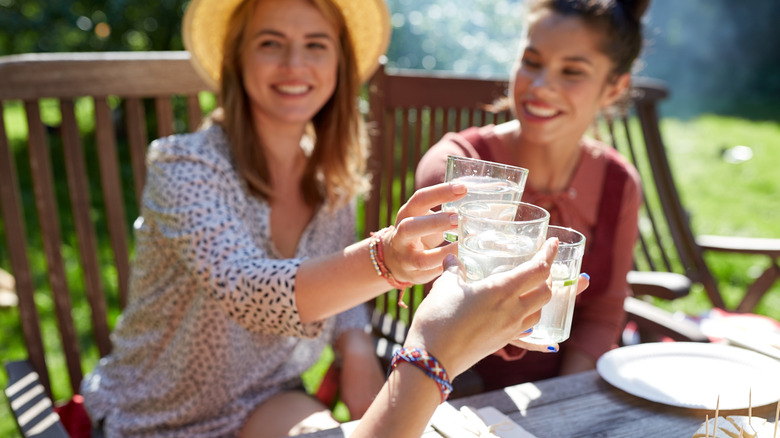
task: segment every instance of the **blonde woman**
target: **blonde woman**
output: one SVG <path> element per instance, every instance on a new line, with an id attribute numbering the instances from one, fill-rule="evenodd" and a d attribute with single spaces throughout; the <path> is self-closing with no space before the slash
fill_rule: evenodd
<path id="1" fill-rule="evenodd" d="M 219 92 L 222 105 L 198 133 L 161 138 L 150 145 L 147 159 L 148 173 L 140 216 L 135 225 L 136 243 L 128 304 L 112 336 L 114 350 L 83 380 L 82 391 L 91 420 L 108 436 L 185 436 L 189 437 L 280 436 L 337 425 L 323 405 L 303 392 L 299 375 L 316 361 L 326 344 L 332 344 L 342 358 L 341 395 L 354 418 L 361 417 L 385 379 L 366 334 L 367 314 L 360 304 L 393 287 L 428 282 L 442 273 L 442 259 L 455 248 L 436 248 L 443 230 L 456 228 L 456 216 L 429 212 L 433 206 L 462 197 L 466 189 L 461 185 L 442 185 L 418 191 L 400 211 L 395 226 L 378 232 L 370 239 L 354 243 L 355 198 L 367 187 L 364 175 L 366 152 L 357 100 L 359 85 L 370 76 L 387 47 L 390 27 L 387 8 L 381 0 L 193 0 L 186 11 L 183 38 L 197 69 Z"/>

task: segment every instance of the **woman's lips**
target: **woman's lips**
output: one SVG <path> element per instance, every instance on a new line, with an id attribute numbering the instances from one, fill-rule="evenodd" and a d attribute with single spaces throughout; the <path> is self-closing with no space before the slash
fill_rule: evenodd
<path id="1" fill-rule="evenodd" d="M 530 102 L 525 102 L 523 105 L 525 112 L 529 115 L 535 118 L 544 119 L 549 119 L 554 117 L 561 113 L 560 111 L 547 105 L 541 105 Z"/>
<path id="2" fill-rule="evenodd" d="M 294 85 L 276 85 L 274 88 L 278 91 L 283 94 L 292 95 L 301 95 L 307 93 L 310 89 L 309 85 L 299 84 Z"/>

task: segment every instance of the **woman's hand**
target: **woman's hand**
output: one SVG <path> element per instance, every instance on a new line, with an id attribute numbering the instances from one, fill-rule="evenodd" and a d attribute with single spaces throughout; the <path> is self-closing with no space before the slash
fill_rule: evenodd
<path id="1" fill-rule="evenodd" d="M 335 345 L 337 352 L 341 355 L 342 361 L 340 373 L 340 380 L 341 398 L 349 410 L 352 421 L 361 418 L 384 384 L 385 376 L 375 352 L 372 341 L 369 335 L 360 329 L 354 329 L 347 331 L 340 335 Z"/>
<path id="2" fill-rule="evenodd" d="M 439 247 L 443 240 L 443 232 L 457 228 L 457 213 L 434 212 L 430 209 L 446 202 L 452 202 L 465 196 L 467 189 L 465 185 L 460 183 L 443 183 L 420 189 L 413 194 L 407 203 L 400 208 L 396 218 L 396 225 L 394 231 L 384 234 L 383 245 L 385 264 L 397 281 L 419 284 L 427 283 L 443 273 L 442 263 L 447 254 L 455 254 L 457 245 L 447 245 Z"/>
<path id="3" fill-rule="evenodd" d="M 449 256 L 445 261 L 445 273 L 434 283 L 431 291 L 421 304 L 412 322 L 405 346 L 425 349 L 440 361 L 452 379 L 481 359 L 521 336 L 539 321 L 541 307 L 551 299 L 551 290 L 546 281 L 558 246 L 557 239 L 549 239 L 533 259 L 509 271 L 491 276 L 475 283 L 464 283 L 460 273 L 460 264 L 454 256 Z"/>

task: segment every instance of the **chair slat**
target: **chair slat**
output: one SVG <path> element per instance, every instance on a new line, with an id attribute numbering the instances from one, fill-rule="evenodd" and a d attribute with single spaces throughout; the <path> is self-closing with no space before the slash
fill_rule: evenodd
<path id="1" fill-rule="evenodd" d="M 83 376 L 80 361 L 80 350 L 75 329 L 70 311 L 71 307 L 70 293 L 67 284 L 61 252 L 62 243 L 58 210 L 54 190 L 51 161 L 43 123 L 37 101 L 25 101 L 25 108 L 28 121 L 30 162 L 39 223 L 41 227 L 42 239 L 48 267 L 49 281 L 55 306 L 55 311 L 72 388 L 75 393 Z"/>
<path id="2" fill-rule="evenodd" d="M 143 187 L 145 182 L 146 172 L 145 161 L 148 133 L 145 120 L 145 110 L 143 105 L 143 101 L 139 98 L 129 98 L 125 100 L 125 109 L 127 133 L 133 172 L 136 199 L 139 204 L 142 198 Z"/>
<path id="3" fill-rule="evenodd" d="M 109 329 L 107 321 L 106 302 L 104 291 L 101 284 L 95 232 L 92 220 L 90 216 L 91 206 L 84 151 L 75 115 L 73 99 L 62 99 L 60 104 L 62 117 L 61 129 L 65 156 L 65 164 L 75 227 L 78 243 L 86 295 L 91 309 L 93 335 L 101 356 L 107 355 L 110 350 Z"/>
<path id="4" fill-rule="evenodd" d="M 154 99 L 157 121 L 157 137 L 160 138 L 174 134 L 173 118 L 173 107 L 169 98 L 165 97 L 159 97 Z"/>
<path id="5" fill-rule="evenodd" d="M 400 178 L 400 187 L 399 198 L 396 205 L 402 205 L 403 203 L 410 195 L 407 191 L 407 174 L 409 163 L 409 157 L 411 148 L 413 144 L 409 136 L 409 108 L 403 108 L 400 113 L 401 119 L 401 148 L 400 165 L 398 175 L 399 180 Z"/>
<path id="6" fill-rule="evenodd" d="M 422 126 L 423 124 L 422 119 L 424 115 L 424 111 L 423 108 L 417 107 L 415 111 L 416 118 L 416 122 L 414 125 L 414 150 L 413 157 L 414 163 L 418 163 L 423 155 L 423 151 L 427 151 L 430 145 L 431 144 L 427 144 L 423 145 Z"/>
<path id="7" fill-rule="evenodd" d="M 193 132 L 197 131 L 201 124 L 203 119 L 202 112 L 199 100 L 197 95 L 189 95 L 186 97 L 187 107 L 187 111 L 189 127 L 189 131 Z"/>
<path id="8" fill-rule="evenodd" d="M 384 167 L 383 174 L 386 178 L 383 182 L 385 190 L 384 196 L 385 204 L 385 215 L 382 219 L 381 226 L 386 226 L 394 223 L 393 220 L 394 215 L 392 193 L 393 193 L 394 167 L 395 134 L 396 128 L 396 115 L 394 110 L 391 114 L 386 115 L 388 122 L 383 125 L 382 129 L 386 129 L 386 138 L 384 139 L 386 147 L 383 148 L 384 152 Z"/>
<path id="9" fill-rule="evenodd" d="M 119 290 L 119 299 L 121 307 L 125 308 L 128 291 L 129 273 L 129 251 L 127 241 L 127 232 L 123 196 L 118 163 L 115 129 L 111 115 L 111 110 L 105 98 L 95 98 L 96 137 L 101 183 L 106 211 L 106 217 L 117 274 Z"/>
<path id="10" fill-rule="evenodd" d="M 4 118 L 0 116 L 0 202 L 6 242 L 13 276 L 14 275 L 22 332 L 28 355 L 28 359 L 38 374 L 47 393 L 51 398 L 51 388 L 49 375 L 47 369 L 40 327 L 39 315 L 35 303 L 32 276 L 27 254 L 26 229 L 23 219 L 18 179 L 13 157 L 5 127 Z M 0 115 L 4 114 L 3 102 L 0 102 Z"/>

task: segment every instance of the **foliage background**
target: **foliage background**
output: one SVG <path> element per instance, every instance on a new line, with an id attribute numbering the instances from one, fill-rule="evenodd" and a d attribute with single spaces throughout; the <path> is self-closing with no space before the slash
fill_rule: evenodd
<path id="1" fill-rule="evenodd" d="M 666 115 L 692 117 L 703 111 L 777 120 L 779 114 L 771 109 L 771 100 L 780 94 L 780 32 L 776 25 L 780 20 L 780 2 L 761 0 L 653 0 L 645 18 L 646 44 L 639 73 L 668 81 L 674 93 L 663 109 Z M 0 0 L 0 55 L 34 52 L 134 50 L 182 50 L 181 21 L 188 0 Z M 390 67 L 445 70 L 488 76 L 507 76 L 520 36 L 524 0 L 386 0 L 391 12 L 394 31 L 387 56 Z"/>

